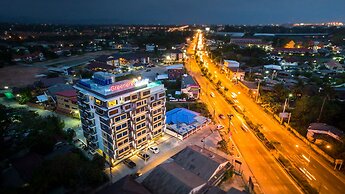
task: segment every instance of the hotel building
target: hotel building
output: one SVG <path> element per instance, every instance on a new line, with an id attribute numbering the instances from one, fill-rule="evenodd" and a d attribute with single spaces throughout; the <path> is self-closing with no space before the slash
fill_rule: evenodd
<path id="1" fill-rule="evenodd" d="M 135 150 L 145 148 L 150 140 L 160 136 L 164 133 L 166 128 L 165 119 L 166 108 L 165 107 L 166 98 L 164 85 L 159 82 L 153 82 L 149 83 L 147 79 L 143 79 L 125 80 L 116 82 L 113 74 L 102 72 L 96 72 L 91 79 L 82 79 L 74 86 L 78 91 L 77 97 L 83 131 L 88 146 L 102 155 L 113 160 L 122 159 L 131 154 Z"/>

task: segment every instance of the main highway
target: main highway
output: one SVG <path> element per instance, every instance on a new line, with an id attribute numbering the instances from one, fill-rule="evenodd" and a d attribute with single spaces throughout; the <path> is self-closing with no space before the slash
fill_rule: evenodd
<path id="1" fill-rule="evenodd" d="M 231 122 L 231 137 L 241 154 L 239 160 L 244 163 L 246 163 L 249 167 L 248 172 L 244 171 L 245 174 L 253 174 L 259 186 L 259 190 L 266 194 L 277 193 L 302 193 L 301 189 L 297 185 L 278 163 L 272 155 L 254 135 L 249 131 L 243 131 L 241 128 L 242 120 L 240 117 L 217 91 L 207 79 L 201 75 L 201 71 L 196 63 L 195 59 L 191 58 L 187 61 L 186 67 L 189 72 L 197 81 L 202 89 L 201 100 L 205 102 L 211 109 L 212 113 L 214 108 L 216 113 L 215 117 L 226 129 L 230 120 L 226 119 L 217 119 L 219 114 L 221 113 L 225 115 L 230 113 L 235 115 Z M 187 52 L 188 53 L 192 53 L 193 42 Z M 216 96 L 214 98 L 209 95 L 212 90 Z"/>
<path id="2" fill-rule="evenodd" d="M 243 89 L 237 85 L 232 83 L 224 74 L 221 74 L 219 69 L 206 54 L 206 52 L 202 52 L 202 57 L 204 61 L 208 66 L 208 70 L 214 74 L 221 81 L 223 86 L 229 89 L 228 95 L 236 98 L 233 99 L 240 108 L 245 111 L 245 115 L 253 122 L 262 125 L 262 131 L 269 140 L 279 142 L 277 147 L 280 153 L 287 157 L 302 172 L 313 187 L 317 189 L 321 193 L 344 193 L 345 189 L 345 181 L 343 174 L 333 170 L 332 166 L 317 154 L 304 142 L 290 133 L 271 116 L 269 115 L 247 95 Z M 265 180 L 269 183 L 283 181 L 282 177 L 275 175 L 261 177 L 260 172 L 255 165 L 258 161 L 262 161 L 262 157 L 264 157 L 264 150 L 258 145 L 248 149 L 249 146 L 253 146 L 256 138 L 251 134 L 247 132 L 244 134 L 240 127 L 243 121 L 236 111 L 230 108 L 223 98 L 218 94 L 213 102 L 221 104 L 218 108 L 216 105 L 216 111 L 225 115 L 230 112 L 235 115 L 233 121 L 235 128 L 240 129 L 232 133 L 235 141 L 240 149 L 244 158 L 251 168 L 260 185 L 264 188 Z M 200 70 L 193 57 L 185 67 L 190 69 L 202 88 L 209 88 L 211 83 L 204 85 L 201 83 L 208 82 L 206 78 L 201 76 Z M 269 171 L 279 171 L 275 161 L 267 161 L 263 172 L 266 176 Z M 200 36 L 199 32 L 194 40 L 190 45 L 188 52 L 194 54 L 193 48 L 197 47 L 197 42 Z M 208 94 L 212 90 L 206 91 L 206 95 L 210 95 Z M 283 182 L 290 183 L 285 178 Z M 294 190 L 294 188 L 290 185 L 289 189 Z M 254 139 L 248 141 L 252 135 Z M 245 153 L 249 149 L 252 152 Z M 253 155 L 258 155 L 254 159 Z M 284 188 L 283 184 L 280 188 Z M 256 161 L 251 163 L 252 160 Z"/>

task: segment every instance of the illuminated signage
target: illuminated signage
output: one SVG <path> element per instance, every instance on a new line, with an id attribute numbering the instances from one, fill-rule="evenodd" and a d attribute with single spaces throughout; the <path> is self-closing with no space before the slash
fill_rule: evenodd
<path id="1" fill-rule="evenodd" d="M 112 92 L 124 90 L 132 88 L 137 87 L 143 86 L 148 84 L 149 80 L 147 79 L 139 80 L 135 79 L 133 80 L 129 80 L 125 82 L 115 84 L 110 86 L 110 91 L 112 91 Z"/>
<path id="2" fill-rule="evenodd" d="M 113 91 L 117 91 L 126 89 L 133 88 L 135 86 L 135 82 L 131 81 L 129 81 L 124 83 L 123 83 L 110 86 L 110 90 Z"/>

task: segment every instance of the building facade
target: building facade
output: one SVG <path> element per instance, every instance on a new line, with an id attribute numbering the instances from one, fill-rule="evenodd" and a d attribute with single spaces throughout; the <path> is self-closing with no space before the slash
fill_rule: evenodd
<path id="1" fill-rule="evenodd" d="M 168 79 L 171 80 L 181 79 L 184 72 L 185 71 L 184 68 L 183 64 L 177 64 L 175 65 L 171 65 L 166 67 L 168 76 Z"/>
<path id="2" fill-rule="evenodd" d="M 165 106 L 166 98 L 164 85 L 159 82 L 153 82 L 149 83 L 147 79 L 141 80 L 127 80 L 116 82 L 113 74 L 102 72 L 98 72 L 94 74 L 92 79 L 84 79 L 78 82 L 75 87 L 78 91 L 78 103 L 80 111 L 83 132 L 89 147 L 104 156 L 114 160 L 125 158 L 137 150 L 145 148 L 148 145 L 149 141 L 161 136 L 165 131 L 166 127 L 165 122 L 165 114 L 166 110 Z"/>
<path id="3" fill-rule="evenodd" d="M 72 89 L 74 90 L 69 90 L 58 92 L 54 95 L 56 95 L 56 110 L 63 113 L 71 115 L 74 117 L 80 118 L 79 117 L 79 112 L 77 102 L 77 94 L 76 90 Z"/>

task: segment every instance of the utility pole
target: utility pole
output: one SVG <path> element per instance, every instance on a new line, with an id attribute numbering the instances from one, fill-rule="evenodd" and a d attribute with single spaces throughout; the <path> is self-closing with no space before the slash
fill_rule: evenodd
<path id="1" fill-rule="evenodd" d="M 286 108 L 287 104 L 288 97 L 287 99 L 286 97 L 283 109 L 283 113 L 285 113 Z"/>
<path id="2" fill-rule="evenodd" d="M 260 85 L 261 81 L 259 80 L 257 89 L 256 102 L 258 102 L 258 100 L 260 93 Z"/>
<path id="3" fill-rule="evenodd" d="M 324 107 L 324 106 L 327 96 L 325 96 L 323 101 L 319 115 L 318 120 L 317 118 L 317 122 L 320 122 L 321 117 Z"/>

